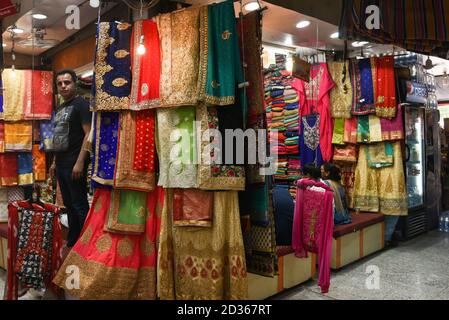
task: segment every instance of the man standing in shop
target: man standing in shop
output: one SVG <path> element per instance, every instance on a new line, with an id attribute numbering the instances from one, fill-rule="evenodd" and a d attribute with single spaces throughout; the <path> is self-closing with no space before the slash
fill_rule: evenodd
<path id="1" fill-rule="evenodd" d="M 55 131 L 53 140 L 54 160 L 50 170 L 50 176 L 53 177 L 56 173 L 64 204 L 67 210 L 69 229 L 67 241 L 67 247 L 73 247 L 79 237 L 89 210 L 87 180 L 87 170 L 89 158 L 88 153 L 82 146 L 86 144 L 91 128 L 91 113 L 89 109 L 89 103 L 81 97 L 77 95 L 76 86 L 77 76 L 73 70 L 62 70 L 56 74 L 56 80 L 57 90 L 64 101 L 56 110 L 55 123 Z"/>

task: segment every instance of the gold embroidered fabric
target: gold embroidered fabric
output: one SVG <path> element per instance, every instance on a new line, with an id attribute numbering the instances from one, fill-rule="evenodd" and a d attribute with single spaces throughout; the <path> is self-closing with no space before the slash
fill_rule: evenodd
<path id="1" fill-rule="evenodd" d="M 26 90 L 25 71 L 21 70 L 17 70 L 13 71 L 10 69 L 6 69 L 2 72 L 3 92 L 3 116 L 4 120 L 9 121 L 18 121 L 23 119 L 24 115 L 24 105 Z"/>
<path id="2" fill-rule="evenodd" d="M 162 215 L 160 240 L 158 256 L 157 281 L 159 297 L 164 300 L 178 299 L 183 300 L 242 300 L 248 298 L 248 282 L 245 259 L 245 254 L 240 221 L 239 205 L 237 192 L 214 192 L 214 212 L 212 228 L 174 228 L 172 224 L 172 207 L 173 193 L 169 190 L 168 203 Z"/>
<path id="3" fill-rule="evenodd" d="M 159 178 L 158 185 L 167 188 L 197 188 L 197 165 L 193 163 L 178 163 L 171 159 L 173 150 L 180 147 L 177 137 L 181 139 L 190 139 L 190 136 L 186 137 L 182 137 L 182 132 L 178 130 L 178 126 L 184 121 L 179 115 L 184 113 L 188 114 L 192 113 L 193 120 L 195 112 L 194 107 L 181 107 L 185 110 L 175 109 L 157 109 L 157 145 L 159 160 Z M 195 153 L 196 145 L 189 149 L 192 149 Z M 180 153 L 187 151 L 187 150 L 179 150 Z M 197 141 L 193 140 L 194 144 Z M 190 132 L 185 132 L 189 134 Z M 188 148 L 179 148 L 186 149 Z"/>
<path id="4" fill-rule="evenodd" d="M 157 17 L 162 56 L 160 85 L 161 107 L 194 106 L 198 103 L 198 79 L 199 57 L 199 8 L 192 8 L 161 15 Z"/>
<path id="5" fill-rule="evenodd" d="M 369 135 L 370 143 L 381 142 L 382 140 L 382 135 L 380 118 L 375 115 L 369 115 L 369 128 L 370 132 Z"/>
<path id="6" fill-rule="evenodd" d="M 330 91 L 331 109 L 331 116 L 334 118 L 343 118 L 347 119 L 351 118 L 351 113 L 353 98 L 353 91 L 352 87 L 350 74 L 349 69 L 349 62 L 329 62 L 328 65 L 330 74 L 335 84 L 334 88 Z M 346 77 L 344 77 L 343 72 L 345 65 L 346 67 Z"/>

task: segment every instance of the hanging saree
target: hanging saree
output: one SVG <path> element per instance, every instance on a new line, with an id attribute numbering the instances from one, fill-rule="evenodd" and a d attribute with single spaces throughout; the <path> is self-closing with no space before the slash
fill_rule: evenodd
<path id="1" fill-rule="evenodd" d="M 335 146 L 334 149 L 333 161 L 346 162 L 356 163 L 357 161 L 357 146 L 352 144 L 346 144 L 348 145 L 340 146 Z"/>
<path id="2" fill-rule="evenodd" d="M 345 119 L 340 118 L 336 118 L 335 120 L 334 118 L 334 129 L 333 133 L 332 144 L 337 145 L 344 145 L 344 131 Z"/>
<path id="3" fill-rule="evenodd" d="M 248 298 L 248 282 L 245 259 L 245 251 L 243 243 L 237 192 L 214 192 L 213 217 L 214 222 L 211 228 L 173 227 L 172 222 L 172 206 L 173 194 L 169 191 L 163 211 L 157 263 L 157 277 L 158 295 L 161 300 L 242 300 Z"/>
<path id="4" fill-rule="evenodd" d="M 141 20 L 135 22 L 133 26 L 131 49 L 132 81 L 130 101 L 130 110 L 141 110 L 158 107 L 160 106 L 160 97 L 159 90 L 160 82 L 161 54 L 159 36 L 156 22 L 149 20 Z M 145 46 L 145 54 L 138 54 L 137 49 L 141 43 Z"/>
<path id="5" fill-rule="evenodd" d="M 32 185 L 34 182 L 33 167 L 33 160 L 32 153 L 18 153 L 17 156 L 18 165 L 17 163 L 18 171 L 18 185 L 21 186 L 25 186 Z"/>
<path id="6" fill-rule="evenodd" d="M 8 204 L 8 188 L 0 188 L 0 223 L 3 223 L 8 222 L 8 208 L 7 210 Z"/>
<path id="7" fill-rule="evenodd" d="M 0 121 L 0 153 L 4 153 L 5 151 L 5 125 L 4 121 Z"/>
<path id="8" fill-rule="evenodd" d="M 396 109 L 397 105 L 396 96 L 396 84 L 394 66 L 395 62 L 393 56 L 387 56 L 385 57 L 375 58 L 374 60 L 377 66 L 377 78 L 375 82 L 376 90 L 376 112 L 377 116 L 384 118 L 393 119 L 396 115 Z"/>
<path id="9" fill-rule="evenodd" d="M 367 157 L 368 163 L 371 168 L 381 168 L 386 167 L 393 166 L 394 162 L 393 155 L 393 147 L 391 143 L 379 143 L 377 144 L 369 144 L 367 152 Z"/>
<path id="10" fill-rule="evenodd" d="M 356 144 L 357 142 L 357 135 L 358 121 L 357 117 L 351 117 L 353 118 L 347 119 L 345 121 L 344 136 L 343 141 L 346 143 Z"/>
<path id="11" fill-rule="evenodd" d="M 28 121 L 21 121 L 19 122 L 5 122 L 5 151 L 9 152 L 20 151 L 24 151 L 32 152 L 32 122 Z"/>
<path id="12" fill-rule="evenodd" d="M 3 113 L 5 121 L 18 121 L 23 120 L 24 114 L 24 104 L 26 96 L 26 78 L 25 80 L 26 70 L 17 70 L 5 69 L 2 73 L 3 89 Z"/>
<path id="13" fill-rule="evenodd" d="M 147 192 L 155 189 L 155 172 L 157 164 L 157 160 L 155 154 L 155 121 L 154 110 L 143 110 L 137 112 L 131 111 L 121 112 L 119 121 L 120 123 L 119 129 L 117 158 L 115 167 L 114 186 L 116 188 Z"/>
<path id="14" fill-rule="evenodd" d="M 19 286 L 40 290 L 45 288 L 50 289 L 60 297 L 60 291 L 51 282 L 62 264 L 62 232 L 59 219 L 59 209 L 53 205 L 45 204 L 43 207 L 36 204 L 30 205 L 29 201 L 18 201 L 9 204 L 8 209 L 9 216 L 8 227 L 8 275 L 6 287 L 6 300 L 16 300 L 19 298 L 18 294 Z M 19 213 L 21 213 L 21 219 L 19 219 Z"/>
<path id="15" fill-rule="evenodd" d="M 351 117 L 351 112 L 353 100 L 353 96 L 351 80 L 349 69 L 349 62 L 348 61 L 344 62 L 332 62 L 328 63 L 329 72 L 336 86 L 330 91 L 330 95 L 331 117 L 335 118 L 339 118 L 348 119 Z"/>
<path id="16" fill-rule="evenodd" d="M 242 94 L 243 90 L 238 88 L 244 81 L 238 38 L 234 8 L 234 4 L 232 0 L 226 0 L 224 2 L 201 7 L 200 12 L 200 43 L 199 90 L 199 99 L 204 102 L 213 105 L 233 105 L 237 94 Z"/>
<path id="17" fill-rule="evenodd" d="M 405 184 L 405 178 L 402 157 L 402 152 L 400 142 L 393 143 L 393 151 L 394 165 L 388 167 L 377 169 L 371 168 L 368 163 L 368 146 L 361 146 L 360 150 L 359 161 L 357 165 L 355 176 L 354 208 L 364 211 L 371 212 L 380 212 L 386 215 L 393 215 L 398 216 L 407 215 L 408 211 L 407 196 Z"/>
<path id="18" fill-rule="evenodd" d="M 4 187 L 18 186 L 18 168 L 17 153 L 5 153 L 0 155 L 0 172 L 1 186 Z"/>
<path id="19" fill-rule="evenodd" d="M 144 233 L 146 221 L 148 215 L 148 211 L 154 212 L 155 203 L 153 200 L 149 211 L 147 207 L 147 199 L 148 193 L 130 190 L 120 190 L 114 189 L 111 194 L 111 198 L 107 215 L 104 231 L 122 234 L 134 234 L 138 235 Z"/>
<path id="20" fill-rule="evenodd" d="M 380 142 L 382 141 L 381 124 L 380 119 L 378 116 L 374 115 L 369 115 L 369 132 L 370 130 L 369 137 L 369 142 L 371 143 Z"/>
<path id="21" fill-rule="evenodd" d="M 38 182 L 46 181 L 47 179 L 46 155 L 45 152 L 44 152 L 39 149 L 39 145 L 33 145 L 32 155 L 33 165 L 34 179 L 37 183 Z"/>
<path id="22" fill-rule="evenodd" d="M 115 22 L 101 22 L 99 26 L 96 55 L 95 60 L 95 77 L 94 100 L 93 111 L 108 111 L 129 109 L 132 79 L 131 68 L 131 53 L 130 49 L 131 43 L 131 25 L 127 23 L 119 23 Z"/>
<path id="23" fill-rule="evenodd" d="M 199 8 L 192 9 L 183 9 L 175 12 L 159 15 L 157 21 L 160 39 L 161 54 L 160 96 L 162 107 L 195 106 L 198 102 L 198 88 L 199 46 Z"/>
<path id="24" fill-rule="evenodd" d="M 351 113 L 358 116 L 372 114 L 376 112 L 374 97 L 373 74 L 372 62 L 370 58 L 358 60 L 354 59 L 351 64 L 352 83 L 354 92 L 353 96 L 353 108 Z"/>
<path id="25" fill-rule="evenodd" d="M 239 122 L 234 112 L 236 106 L 218 109 L 218 107 L 207 107 L 201 103 L 196 110 L 197 119 L 200 123 L 201 137 L 198 137 L 198 159 L 200 164 L 198 166 L 198 184 L 200 189 L 205 190 L 230 190 L 241 191 L 245 189 L 245 167 L 241 165 L 235 165 L 235 157 L 230 165 L 227 162 L 225 151 L 226 142 L 225 129 L 236 129 L 232 123 L 236 120 Z M 215 135 L 219 133 L 213 130 L 219 130 L 222 138 L 221 141 Z M 216 142 L 222 142 L 217 148 Z M 233 156 L 238 156 L 235 151 Z M 219 153 L 217 149 L 220 149 Z"/>
<path id="26" fill-rule="evenodd" d="M 302 122 L 299 142 L 300 140 L 301 159 L 301 163 L 302 167 L 307 164 L 314 163 L 318 168 L 322 165 L 324 161 L 319 147 L 320 141 L 319 129 L 320 125 L 320 115 L 310 115 L 302 118 Z"/>
<path id="27" fill-rule="evenodd" d="M 173 194 L 173 223 L 175 227 L 212 227 L 213 209 L 213 202 L 214 196 L 213 192 L 204 191 L 195 189 L 174 189 Z"/>
<path id="28" fill-rule="evenodd" d="M 53 106 L 53 72 L 49 71 L 30 71 L 32 77 L 31 82 L 27 87 L 27 92 L 29 92 L 31 96 L 31 99 L 27 99 L 27 103 L 24 104 L 24 120 L 50 120 L 52 112 Z"/>
<path id="29" fill-rule="evenodd" d="M 157 109 L 157 123 L 158 127 L 157 134 L 158 139 L 157 144 L 160 168 L 159 169 L 159 178 L 158 185 L 167 188 L 197 188 L 198 184 L 197 180 L 196 151 L 196 128 L 194 127 L 195 115 L 195 107 L 179 107 L 181 108 L 163 109 Z"/>
<path id="30" fill-rule="evenodd" d="M 323 294 L 328 293 L 330 284 L 330 268 L 332 253 L 332 241 L 334 225 L 333 214 L 333 194 L 332 189 L 322 182 L 317 182 L 310 179 L 302 179 L 298 181 L 298 189 L 296 201 L 292 235 L 292 246 L 295 251 L 296 258 L 307 258 L 308 252 L 313 252 L 318 254 L 319 275 L 318 284 L 321 288 Z M 320 188 L 324 191 L 319 191 L 310 187 Z"/>
<path id="31" fill-rule="evenodd" d="M 262 50 L 262 24 L 261 26 L 262 14 L 258 11 L 253 11 L 244 16 L 242 25 L 240 20 L 236 23 L 240 38 L 240 46 L 244 63 L 243 64 L 249 85 L 247 89 L 248 103 L 248 109 L 249 123 L 253 123 L 257 121 L 257 117 L 265 113 L 265 109 L 263 87 L 264 83 L 263 78 L 261 54 Z"/>
<path id="32" fill-rule="evenodd" d="M 358 116 L 357 127 L 357 143 L 362 143 L 366 144 L 370 143 L 370 132 L 369 121 L 369 117 L 368 115 L 364 115 L 362 116 Z"/>
<path id="33" fill-rule="evenodd" d="M 345 190 L 345 192 L 347 199 L 348 208 L 354 208 L 354 193 L 355 177 L 356 163 L 352 164 L 348 164 L 342 165 L 340 166 L 342 179 L 342 184 Z"/>
<path id="34" fill-rule="evenodd" d="M 117 112 L 99 112 L 94 114 L 95 120 L 95 125 L 91 128 L 94 133 L 92 160 L 92 178 L 93 187 L 100 186 L 114 186 L 114 174 L 116 165 L 117 153 L 119 122 L 119 118 L 120 114 Z"/>
<path id="35" fill-rule="evenodd" d="M 52 151 L 53 147 L 54 126 L 54 122 L 52 120 L 48 121 L 39 121 L 40 129 L 40 149 L 44 151 L 48 152 Z M 51 117 L 54 118 L 54 112 Z"/>
<path id="36" fill-rule="evenodd" d="M 380 120 L 381 124 L 381 129 L 382 137 L 383 141 L 387 141 L 404 140 L 404 131 L 403 112 L 403 108 L 401 104 L 399 104 L 397 110 L 396 117 L 390 120 L 390 119 L 383 118 Z"/>
<path id="37" fill-rule="evenodd" d="M 147 204 L 149 211 L 145 224 L 145 232 L 139 235 L 125 235 L 103 231 L 107 218 L 107 213 L 111 204 L 111 190 L 105 189 L 97 189 L 94 195 L 93 202 L 80 238 L 70 252 L 53 281 L 56 285 L 62 288 L 72 295 L 83 300 L 99 299 L 108 300 L 148 300 L 156 298 L 156 275 L 157 251 L 156 239 L 159 233 L 160 219 L 164 203 L 165 193 L 162 188 L 157 188 L 155 191 L 147 194 Z M 79 289 L 67 288 L 69 274 L 66 273 L 66 268 L 71 265 L 75 265 L 79 267 L 80 276 Z"/>

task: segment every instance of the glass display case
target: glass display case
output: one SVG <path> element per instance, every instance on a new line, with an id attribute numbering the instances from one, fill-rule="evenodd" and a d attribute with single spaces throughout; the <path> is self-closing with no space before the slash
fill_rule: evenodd
<path id="1" fill-rule="evenodd" d="M 424 193 L 425 156 L 424 158 L 425 146 L 424 142 L 425 109 L 421 107 L 412 107 L 410 106 L 405 108 L 405 124 L 406 136 L 407 160 L 406 164 L 407 186 L 409 210 L 410 209 L 418 208 L 424 206 L 425 202 Z"/>

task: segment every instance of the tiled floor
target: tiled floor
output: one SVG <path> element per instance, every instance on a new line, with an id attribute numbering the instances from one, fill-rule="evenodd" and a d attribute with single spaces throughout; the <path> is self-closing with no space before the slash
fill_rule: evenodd
<path id="1" fill-rule="evenodd" d="M 272 298 L 274 299 L 303 300 L 335 299 L 341 300 L 449 300 L 449 235 L 437 232 L 432 232 L 405 243 L 401 243 L 399 247 L 383 251 L 351 265 L 338 272 L 333 272 L 331 276 L 331 286 L 328 294 L 322 295 L 316 280 L 311 281 Z M 378 274 L 378 288 L 369 289 L 374 281 L 369 281 L 376 275 L 367 273 L 367 268 L 374 268 Z"/>
<path id="2" fill-rule="evenodd" d="M 383 251 L 347 267 L 338 272 L 332 273 L 330 290 L 328 295 L 322 295 L 316 281 L 311 281 L 272 298 L 274 299 L 305 300 L 397 300 L 405 299 L 430 300 L 449 300 L 449 235 L 437 232 L 432 232 L 405 243 L 401 243 L 399 247 Z M 378 283 L 380 289 L 368 289 L 366 283 L 373 283 L 367 280 L 370 276 L 366 269 L 371 266 L 379 271 Z M 0 269 L 0 295 L 4 290 L 6 273 Z M 20 299 L 37 299 L 29 295 Z"/>

